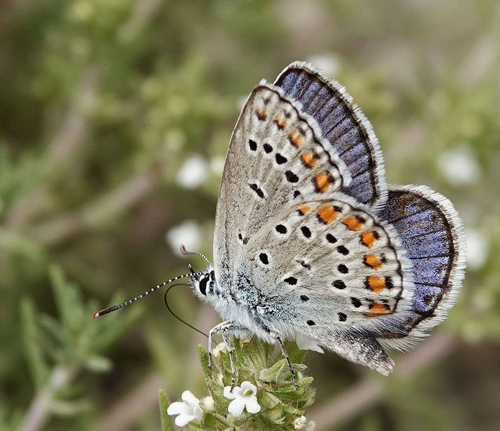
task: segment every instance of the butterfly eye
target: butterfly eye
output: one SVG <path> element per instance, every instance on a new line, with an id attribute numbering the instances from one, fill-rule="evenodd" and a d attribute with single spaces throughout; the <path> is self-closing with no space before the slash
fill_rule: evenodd
<path id="1" fill-rule="evenodd" d="M 206 296 L 206 292 L 208 280 L 209 280 L 209 276 L 208 275 L 206 276 L 200 280 L 199 285 L 199 287 L 200 293 Z"/>

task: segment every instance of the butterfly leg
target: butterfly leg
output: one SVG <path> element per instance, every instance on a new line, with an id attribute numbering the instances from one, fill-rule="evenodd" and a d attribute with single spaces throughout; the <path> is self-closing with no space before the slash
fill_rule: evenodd
<path id="1" fill-rule="evenodd" d="M 281 338 L 277 335 L 274 335 L 274 337 L 278 342 L 280 346 L 282 354 L 285 358 L 287 362 L 290 371 L 294 382 L 294 386 L 297 391 L 298 389 L 298 385 L 295 372 L 293 368 L 289 357 L 283 342 Z"/>
<path id="2" fill-rule="evenodd" d="M 231 382 L 231 388 L 234 388 L 236 381 L 236 368 L 234 363 L 233 350 L 228 333 L 233 332 L 243 333 L 248 332 L 248 329 L 230 321 L 225 321 L 216 326 L 209 331 L 208 344 L 208 350 L 209 360 L 208 362 L 209 372 L 211 376 L 212 364 L 213 345 L 212 340 L 214 334 L 220 333 L 228 351 L 230 361 L 232 377 Z"/>

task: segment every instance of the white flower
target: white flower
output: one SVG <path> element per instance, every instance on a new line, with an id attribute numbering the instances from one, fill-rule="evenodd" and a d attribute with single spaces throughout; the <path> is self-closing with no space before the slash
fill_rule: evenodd
<path id="1" fill-rule="evenodd" d="M 208 165 L 206 160 L 199 155 L 194 155 L 186 160 L 178 172 L 176 179 L 177 184 L 187 189 L 193 189 L 203 184 L 208 176 Z"/>
<path id="2" fill-rule="evenodd" d="M 201 402 L 204 407 L 204 410 L 207 411 L 213 411 L 215 408 L 215 403 L 214 399 L 210 396 L 205 396 L 207 397 L 203 398 Z"/>
<path id="3" fill-rule="evenodd" d="M 236 417 L 241 415 L 245 407 L 248 413 L 254 414 L 260 412 L 261 406 L 258 404 L 256 395 L 257 391 L 256 386 L 247 381 L 241 383 L 241 387 L 235 386 L 231 393 L 231 387 L 227 385 L 224 389 L 224 397 L 233 400 L 229 405 L 228 410 L 232 415 Z"/>
<path id="4" fill-rule="evenodd" d="M 181 257 L 180 246 L 184 245 L 187 250 L 195 250 L 199 248 L 202 240 L 202 230 L 200 226 L 196 221 L 190 220 L 186 220 L 181 224 L 169 230 L 165 237 L 175 254 Z"/>
<path id="5" fill-rule="evenodd" d="M 307 425 L 307 420 L 305 416 L 303 416 L 296 418 L 294 421 L 294 429 L 297 430 L 301 430 L 305 429 L 306 423 Z"/>
<path id="6" fill-rule="evenodd" d="M 477 182 L 481 175 L 481 166 L 470 149 L 469 145 L 465 144 L 465 143 L 442 153 L 438 158 L 438 166 L 447 178 L 450 183 L 456 186 L 467 185 Z"/>
<path id="7" fill-rule="evenodd" d="M 311 420 L 309 422 L 304 415 L 300 417 L 296 418 L 294 422 L 294 428 L 295 430 L 314 431 L 315 429 L 315 422 Z"/>
<path id="8" fill-rule="evenodd" d="M 170 405 L 167 410 L 168 415 L 178 415 L 175 419 L 175 424 L 180 427 L 182 427 L 192 421 L 200 421 L 202 417 L 203 412 L 201 409 L 199 403 L 201 402 L 189 391 L 184 391 L 181 397 L 183 401 L 181 402 L 175 402 Z"/>
<path id="9" fill-rule="evenodd" d="M 306 426 L 305 431 L 315 431 L 316 427 L 316 425 L 315 421 L 311 420 L 308 421 Z"/>
<path id="10" fill-rule="evenodd" d="M 227 346 L 224 342 L 220 342 L 222 343 L 217 344 L 215 348 L 213 350 L 213 356 L 215 357 L 219 357 L 221 353 L 228 353 Z"/>

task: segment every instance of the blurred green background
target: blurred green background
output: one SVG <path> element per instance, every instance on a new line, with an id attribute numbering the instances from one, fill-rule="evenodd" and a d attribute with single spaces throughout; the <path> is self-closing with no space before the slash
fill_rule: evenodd
<path id="1" fill-rule="evenodd" d="M 292 60 L 309 60 L 345 86 L 371 121 L 383 147 L 389 183 L 425 183 L 452 199 L 468 227 L 469 265 L 463 291 L 448 320 L 412 354 L 394 354 L 397 372 L 387 379 L 332 355 L 309 354 L 307 360 L 318 391 L 310 416 L 321 430 L 499 430 L 500 422 L 500 8 L 497 1 L 366 1 L 287 0 L 271 1 L 205 0 L 4 0 L 0 6 L 0 430 L 159 430 L 158 389 L 163 387 L 174 401 L 187 388 L 200 397 L 205 391 L 195 347 L 206 340 L 175 320 L 166 310 L 161 292 L 107 318 L 91 320 L 92 312 L 138 294 L 164 280 L 187 271 L 187 263 L 203 268 L 203 260 L 178 256 L 180 242 L 211 257 L 215 205 L 225 153 L 243 100 L 262 77 L 270 81 Z M 185 319 L 205 331 L 219 321 L 212 311 L 200 305 L 188 289 L 179 289 L 171 295 L 171 306 Z"/>

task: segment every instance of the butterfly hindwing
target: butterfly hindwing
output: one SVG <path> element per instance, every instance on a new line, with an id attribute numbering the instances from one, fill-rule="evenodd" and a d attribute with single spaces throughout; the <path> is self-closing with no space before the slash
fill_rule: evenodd
<path id="1" fill-rule="evenodd" d="M 293 339 L 304 338 L 314 340 L 320 345 L 334 351 L 351 360 L 365 364 L 385 374 L 391 369 L 392 363 L 376 340 L 387 327 L 390 321 L 410 308 L 413 289 L 410 264 L 394 230 L 371 213 L 369 209 L 343 194 L 337 192 L 333 199 L 299 202 L 284 208 L 268 221 L 252 238 L 244 248 L 239 265 L 235 268 L 236 284 L 244 285 L 249 292 L 256 289 L 263 305 L 262 321 L 273 331 L 286 334 Z M 376 350 L 378 361 L 373 359 Z"/>
<path id="2" fill-rule="evenodd" d="M 288 207 L 269 220 L 247 245 L 244 251 L 243 266 L 250 268 L 248 277 L 268 301 L 286 304 L 289 314 L 294 320 L 294 324 L 311 335 L 317 328 L 352 328 L 369 330 L 378 326 L 376 322 L 382 317 L 402 312 L 410 307 L 412 284 L 409 263 L 393 230 L 346 195 L 338 194 L 335 199 L 301 202 Z"/>
<path id="3" fill-rule="evenodd" d="M 320 127 L 323 135 L 329 142 L 330 146 L 345 163 L 352 176 L 352 183 L 341 191 L 353 197 L 359 202 L 375 208 L 382 206 L 387 196 L 387 189 L 384 172 L 382 154 L 376 137 L 369 122 L 358 107 L 352 103 L 352 98 L 339 83 L 327 79 L 311 65 L 301 62 L 295 62 L 290 65 L 280 74 L 275 83 L 284 90 L 285 94 L 301 103 L 302 109 L 316 120 Z"/>
<path id="4" fill-rule="evenodd" d="M 243 109 L 234 131 L 227 157 L 217 207 L 215 241 L 214 248 L 216 272 L 230 271 L 238 259 L 241 249 L 274 213 L 290 202 L 300 200 L 305 196 L 323 198 L 340 189 L 349 183 L 350 177 L 344 163 L 336 156 L 335 152 L 324 150 L 328 142 L 324 140 L 314 119 L 300 111 L 299 107 L 285 96 L 282 90 L 270 84 L 261 83 L 251 94 Z"/>
<path id="5" fill-rule="evenodd" d="M 389 191 L 388 202 L 380 215 L 396 229 L 411 262 L 415 287 L 412 299 L 412 314 L 405 323 L 410 331 L 409 343 L 425 335 L 445 319 L 449 310 L 456 301 L 464 275 L 465 265 L 465 239 L 462 222 L 452 204 L 448 199 L 426 186 L 392 186 Z M 396 338 L 385 344 L 404 348 L 405 339 L 400 342 Z"/>

